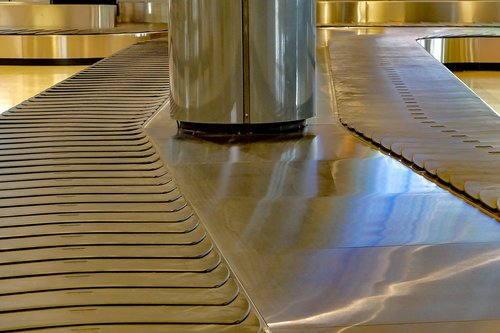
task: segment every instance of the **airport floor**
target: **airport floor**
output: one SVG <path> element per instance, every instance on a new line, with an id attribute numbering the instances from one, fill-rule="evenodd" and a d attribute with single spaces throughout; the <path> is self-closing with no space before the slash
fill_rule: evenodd
<path id="1" fill-rule="evenodd" d="M 0 66 L 0 109 L 2 112 L 13 106 L 14 106 L 76 73 L 86 67 L 82 66 Z"/>
<path id="2" fill-rule="evenodd" d="M 500 72 L 490 71 L 462 71 L 453 73 L 478 95 L 493 109 L 500 115 Z"/>

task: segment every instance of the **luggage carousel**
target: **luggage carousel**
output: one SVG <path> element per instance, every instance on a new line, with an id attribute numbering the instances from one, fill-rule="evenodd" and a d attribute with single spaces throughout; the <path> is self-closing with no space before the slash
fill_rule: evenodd
<path id="1" fill-rule="evenodd" d="M 166 40 L 147 41 L 127 48 L 3 113 L 0 118 L 0 197 L 0 251 L 0 332 L 304 332 L 494 332 L 500 323 L 498 283 L 500 266 L 500 212 L 499 117 L 417 41 L 444 37 L 499 38 L 498 28 L 388 27 L 318 28 L 316 114 L 301 133 L 252 137 L 226 136 L 197 137 L 184 133 L 169 116 L 168 58 Z"/>
<path id="2" fill-rule="evenodd" d="M 54 332 L 93 331 L 106 332 L 186 332 L 260 332 L 261 324 L 255 311 L 192 208 L 183 197 L 144 129 L 144 123 L 165 104 L 168 96 L 166 40 L 134 46 L 94 65 L 2 114 L 0 128 L 2 170 L 0 174 L 2 204 L 0 210 L 1 229 L 0 244 L 2 255 L 0 274 L 0 331 L 5 332 L 35 331 Z"/>
<path id="3" fill-rule="evenodd" d="M 59 4 L 7 2 L 0 3 L 0 65 L 70 65 L 91 64 L 137 42 L 158 38 L 166 36 L 167 28 L 166 17 L 161 15 L 166 9 L 166 4 L 147 1 L 137 3 L 125 0 L 118 6 L 112 5 Z M 157 15 L 147 12 L 145 8 L 157 10 Z"/>

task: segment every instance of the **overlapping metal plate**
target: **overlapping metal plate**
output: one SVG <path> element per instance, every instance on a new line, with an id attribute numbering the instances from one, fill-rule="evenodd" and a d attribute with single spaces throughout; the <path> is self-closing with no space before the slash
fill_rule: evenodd
<path id="1" fill-rule="evenodd" d="M 427 53 L 415 40 L 426 31 L 408 30 L 407 34 L 392 35 L 390 31 L 383 34 L 359 35 L 343 32 L 335 32 L 332 37 L 335 42 L 330 45 L 331 67 L 335 88 L 340 119 L 343 124 L 388 151 L 394 156 L 411 164 L 481 205 L 499 218 L 500 200 L 500 117 L 447 69 Z"/>
<path id="2" fill-rule="evenodd" d="M 261 324 L 250 304 L 194 213 L 182 196 L 142 127 L 145 121 L 157 111 L 167 98 L 168 90 L 166 41 L 155 41 L 134 46 L 93 66 L 2 114 L 0 126 L 0 332 L 149 332 L 260 332 Z"/>

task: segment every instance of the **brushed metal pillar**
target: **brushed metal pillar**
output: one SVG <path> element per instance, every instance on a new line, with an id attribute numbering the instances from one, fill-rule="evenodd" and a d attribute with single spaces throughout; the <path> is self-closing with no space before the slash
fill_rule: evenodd
<path id="1" fill-rule="evenodd" d="M 242 6 L 241 1 L 231 0 L 171 0 L 171 18 L 169 29 L 171 100 L 172 116 L 175 120 L 194 122 L 223 123 L 241 123 L 243 119 L 243 108 L 242 21 Z"/>
<path id="2" fill-rule="evenodd" d="M 250 90 L 250 123 L 264 123 L 294 121 L 308 118 L 314 115 L 313 99 L 314 91 L 315 54 L 315 1 L 307 0 L 249 0 L 249 58 L 250 66 L 249 70 Z"/>
<path id="3" fill-rule="evenodd" d="M 315 0 L 171 0 L 170 35 L 170 53 L 171 103 L 172 117 L 180 122 L 215 124 L 259 124 L 303 121 L 314 115 L 315 49 Z"/>

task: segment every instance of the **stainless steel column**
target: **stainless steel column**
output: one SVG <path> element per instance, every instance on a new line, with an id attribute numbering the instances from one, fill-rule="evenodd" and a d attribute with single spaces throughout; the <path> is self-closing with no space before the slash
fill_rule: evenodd
<path id="1" fill-rule="evenodd" d="M 177 120 L 193 122 L 224 123 L 237 123 L 243 121 L 243 92 L 242 15 L 242 6 L 239 0 L 171 0 L 169 33 L 171 98 L 172 117 Z"/>
<path id="2" fill-rule="evenodd" d="M 315 61 L 315 1 L 307 0 L 249 0 L 249 49 L 250 109 L 250 122 L 255 123 L 283 122 L 304 119 L 312 117 L 314 111 L 313 104 Z"/>
<path id="3" fill-rule="evenodd" d="M 301 121 L 314 115 L 315 47 L 315 0 L 171 0 L 170 41 L 171 104 L 173 118 L 182 122 L 216 124 L 263 124 Z"/>

